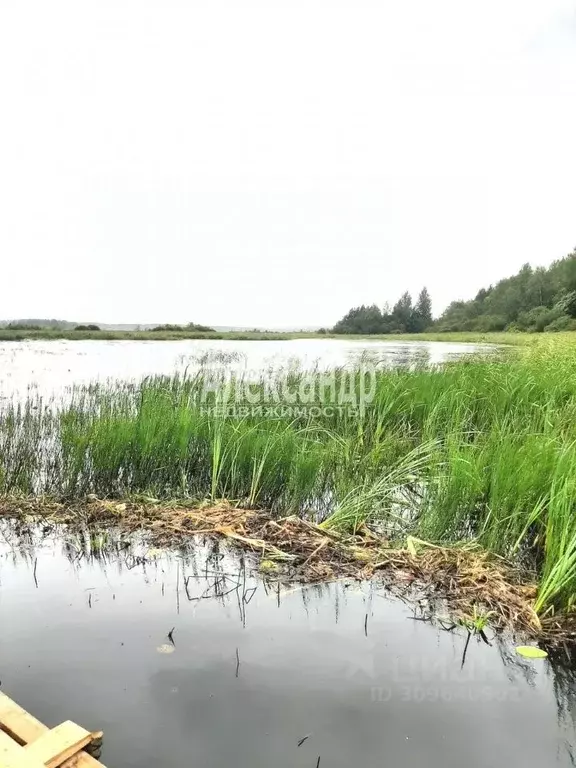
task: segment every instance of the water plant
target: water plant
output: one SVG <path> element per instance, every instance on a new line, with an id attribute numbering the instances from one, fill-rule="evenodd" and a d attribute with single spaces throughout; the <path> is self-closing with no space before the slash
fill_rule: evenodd
<path id="1" fill-rule="evenodd" d="M 93 493 L 104 499 L 142 495 L 162 499 L 230 499 L 240 505 L 309 517 L 326 529 L 355 533 L 366 523 L 378 524 L 390 537 L 405 541 L 407 534 L 441 545 L 469 540 L 536 573 L 541 584 L 535 607 L 540 614 L 573 608 L 576 584 L 576 360 L 573 340 L 563 336 L 528 346 L 512 355 L 445 364 L 439 368 L 420 367 L 378 371 L 371 404 L 357 412 L 324 407 L 332 396 L 326 392 L 315 410 L 282 413 L 252 410 L 231 416 L 214 412 L 203 401 L 203 374 L 149 378 L 138 384 L 122 382 L 75 388 L 64 403 L 45 402 L 32 391 L 21 399 L 0 405 L 0 494 L 39 494 L 78 499 Z M 252 382 L 252 395 L 264 394 L 267 382 Z M 298 384 L 298 373 L 287 372 L 291 385 Z"/>

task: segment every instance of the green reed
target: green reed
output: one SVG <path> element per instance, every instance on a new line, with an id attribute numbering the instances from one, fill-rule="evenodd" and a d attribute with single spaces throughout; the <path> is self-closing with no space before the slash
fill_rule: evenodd
<path id="1" fill-rule="evenodd" d="M 538 573 L 542 582 L 537 604 L 539 612 L 571 606 L 576 586 L 576 363 L 573 344 L 565 339 L 543 342 L 513 356 L 447 364 L 437 369 L 385 370 L 378 373 L 373 401 L 358 412 L 323 408 L 284 415 L 253 411 L 228 416 L 209 411 L 202 399 L 205 375 L 152 377 L 139 384 L 96 385 L 77 388 L 65 404 L 44 403 L 33 395 L 0 408 L 0 494 L 47 494 L 79 499 L 92 492 L 104 497 L 123 497 L 142 493 L 158 498 L 226 499 L 276 512 L 304 514 L 326 526 L 355 531 L 365 522 L 378 523 L 391 538 L 403 539 L 409 533 L 435 542 L 452 543 L 473 539 L 494 553 L 517 560 Z M 265 378 L 251 389 L 255 399 L 265 394 Z M 330 405 L 332 394 L 322 395 L 317 406 Z M 287 374 L 295 387 L 300 381 L 298 374 Z"/>

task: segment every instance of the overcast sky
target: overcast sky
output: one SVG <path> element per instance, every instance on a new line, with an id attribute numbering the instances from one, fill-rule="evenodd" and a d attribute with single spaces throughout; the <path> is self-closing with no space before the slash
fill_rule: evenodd
<path id="1" fill-rule="evenodd" d="M 394 301 L 402 291 L 430 287 L 436 314 L 453 299 L 472 297 L 480 287 L 516 271 L 523 263 L 548 264 L 576 246 L 576 0 L 261 0 L 0 0 L 0 318 L 51 317 L 108 322 L 183 322 L 266 327 L 331 325 L 353 304 Z"/>

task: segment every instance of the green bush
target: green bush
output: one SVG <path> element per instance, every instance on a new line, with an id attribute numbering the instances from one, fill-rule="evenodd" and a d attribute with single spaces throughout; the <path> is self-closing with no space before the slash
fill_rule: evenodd
<path id="1" fill-rule="evenodd" d="M 546 332 L 552 332 L 571 331 L 576 330 L 576 320 L 566 315 L 562 315 L 552 322 L 545 327 L 544 330 Z"/>

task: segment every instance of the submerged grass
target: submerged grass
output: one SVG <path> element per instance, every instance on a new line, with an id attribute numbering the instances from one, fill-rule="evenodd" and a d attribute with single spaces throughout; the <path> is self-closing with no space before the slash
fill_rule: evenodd
<path id="1" fill-rule="evenodd" d="M 0 494 L 42 494 L 78 500 L 89 495 L 120 498 L 141 494 L 155 498 L 231 499 L 239 506 L 297 515 L 320 524 L 320 529 L 356 533 L 366 525 L 377 525 L 384 536 L 404 542 L 409 534 L 441 546 L 470 540 L 492 553 L 522 565 L 536 574 L 540 584 L 535 608 L 541 616 L 572 609 L 576 587 L 576 350 L 572 339 L 564 336 L 540 341 L 511 356 L 451 363 L 437 369 L 385 370 L 378 373 L 373 400 L 367 407 L 351 414 L 347 409 L 319 408 L 294 415 L 250 411 L 232 418 L 210 411 L 202 401 L 203 376 L 150 378 L 138 385 L 124 384 L 78 388 L 59 408 L 30 396 L 22 402 L 5 404 L 0 411 Z M 252 392 L 265 392 L 264 380 Z"/>

